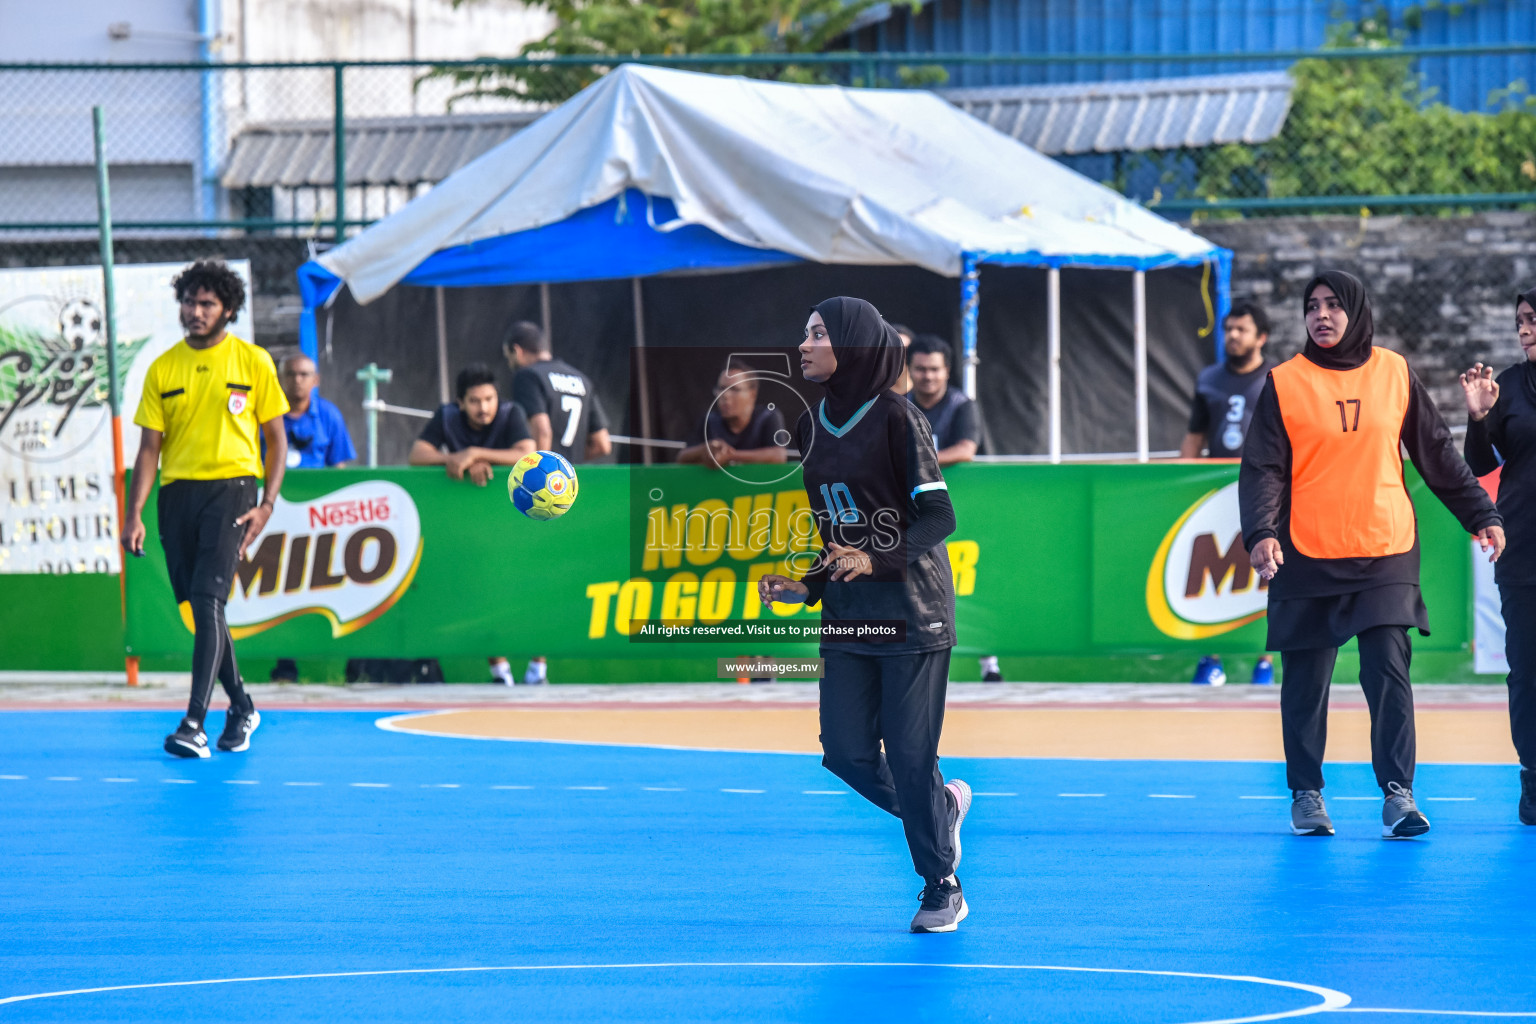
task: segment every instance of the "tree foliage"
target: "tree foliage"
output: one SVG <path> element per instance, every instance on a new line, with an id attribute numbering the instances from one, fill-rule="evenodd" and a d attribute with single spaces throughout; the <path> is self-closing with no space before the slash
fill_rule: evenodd
<path id="1" fill-rule="evenodd" d="M 434 70 L 429 77 L 451 79 L 461 86 L 456 98 L 479 97 L 509 98 L 538 103 L 561 103 L 615 67 L 603 59 L 642 56 L 720 56 L 720 64 L 709 62 L 699 70 L 804 83 L 831 81 L 823 67 L 794 62 L 795 55 L 821 53 L 847 32 L 860 15 L 883 0 L 632 0 L 536 0 L 556 18 L 556 27 L 544 37 L 526 44 L 519 53 L 523 58 L 588 57 L 593 63 L 537 63 Z M 755 54 L 783 55 L 784 62 L 734 63 L 732 57 Z M 897 71 L 912 84 L 923 84 L 924 69 Z M 917 8 L 921 0 L 898 0 Z M 456 5 L 476 0 L 455 0 Z M 857 80 L 848 84 L 874 84 Z"/>
<path id="2" fill-rule="evenodd" d="M 1520 193 L 1536 192 L 1536 100 L 1519 81 L 1490 97 L 1493 113 L 1460 111 L 1439 102 L 1406 57 L 1301 60 L 1290 69 L 1295 82 L 1290 113 L 1279 136 L 1260 145 L 1224 145 L 1198 153 L 1192 194 L 1204 198 Z M 1329 47 L 1400 47 L 1402 36 L 1378 19 L 1369 19 L 1339 27 L 1330 36 Z"/>

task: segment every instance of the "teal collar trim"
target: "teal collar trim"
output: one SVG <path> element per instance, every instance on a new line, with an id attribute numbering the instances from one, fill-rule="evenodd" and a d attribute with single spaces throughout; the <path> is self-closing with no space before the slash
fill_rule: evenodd
<path id="1" fill-rule="evenodd" d="M 878 399 L 878 395 L 860 407 L 842 427 L 836 427 L 831 423 L 826 414 L 824 399 L 818 406 L 818 413 L 822 426 L 835 437 L 842 437 L 858 424 L 863 417 Z"/>

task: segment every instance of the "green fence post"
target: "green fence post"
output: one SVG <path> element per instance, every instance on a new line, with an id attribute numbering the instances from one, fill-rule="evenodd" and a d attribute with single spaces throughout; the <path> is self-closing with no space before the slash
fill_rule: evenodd
<path id="1" fill-rule="evenodd" d="M 334 147 L 334 191 L 335 195 L 334 236 L 336 244 L 341 244 L 345 237 L 346 211 L 346 161 L 344 77 L 345 65 L 338 63 L 333 66 L 333 125 Z"/>
<path id="2" fill-rule="evenodd" d="M 368 467 L 377 468 L 377 418 L 383 404 L 377 397 L 377 385 L 382 382 L 391 382 L 393 372 L 389 369 L 381 369 L 371 362 L 365 367 L 356 372 L 356 377 L 365 384 L 365 396 L 362 404 L 366 414 Z"/>

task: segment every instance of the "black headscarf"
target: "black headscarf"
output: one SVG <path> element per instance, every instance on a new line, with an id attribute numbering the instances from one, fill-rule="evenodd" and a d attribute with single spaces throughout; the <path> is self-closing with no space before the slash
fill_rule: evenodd
<path id="1" fill-rule="evenodd" d="M 1321 284 L 1326 284 L 1339 299 L 1348 318 L 1348 323 L 1343 335 L 1336 345 L 1326 348 L 1318 345 L 1308 336 L 1303 353 L 1307 359 L 1324 368 L 1334 370 L 1349 370 L 1363 365 L 1371 358 L 1374 329 L 1372 314 L 1364 285 L 1352 275 L 1342 271 L 1324 271 L 1310 280 L 1303 293 L 1303 312 L 1314 290 Z"/>
<path id="2" fill-rule="evenodd" d="M 1522 383 L 1526 398 L 1536 405 L 1536 364 L 1525 358 L 1522 367 Z M 1523 302 L 1528 303 L 1536 310 L 1536 288 L 1521 293 L 1516 296 L 1516 309 L 1518 317 L 1518 307 Z"/>
<path id="3" fill-rule="evenodd" d="M 836 370 L 824 384 L 826 414 L 840 428 L 865 404 L 894 385 L 900 377 L 904 362 L 904 352 L 899 336 L 873 305 L 862 299 L 841 296 L 825 300 L 812 307 L 825 323 L 837 362 Z"/>

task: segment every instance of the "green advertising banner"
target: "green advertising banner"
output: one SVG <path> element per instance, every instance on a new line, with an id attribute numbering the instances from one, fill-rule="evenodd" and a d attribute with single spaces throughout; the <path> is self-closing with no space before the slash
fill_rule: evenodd
<path id="1" fill-rule="evenodd" d="M 712 680 L 718 657 L 813 655 L 816 643 L 766 636 L 798 623 L 813 638 L 817 610 L 759 604 L 754 580 L 768 572 L 794 574 L 794 558 L 820 546 L 793 466 L 753 467 L 757 482 L 698 467 L 582 467 L 578 501 L 566 516 L 548 523 L 526 519 L 511 507 L 502 476 L 484 489 L 428 469 L 290 471 L 275 516 L 241 565 L 227 613 L 242 659 L 438 658 L 478 677 L 485 657 L 546 655 L 554 678 L 565 681 Z M 976 678 L 976 655 L 999 655 L 1011 679 L 1180 679 L 1203 653 L 1220 653 L 1251 662 L 1264 648 L 1264 594 L 1239 542 L 1235 463 L 1169 463 L 1144 465 L 972 464 L 946 473 L 959 524 L 947 545 L 956 585 L 959 641 L 953 678 Z M 1470 543 L 1454 520 L 1413 477 L 1410 487 L 1420 513 L 1424 590 L 1435 634 L 1416 640 L 1422 679 L 1469 676 Z M 172 597 L 159 549 L 152 539 L 144 559 L 128 559 L 128 647 L 136 655 L 163 659 L 190 655 L 191 629 Z M 642 628 L 648 623 L 686 627 L 664 637 Z"/>

